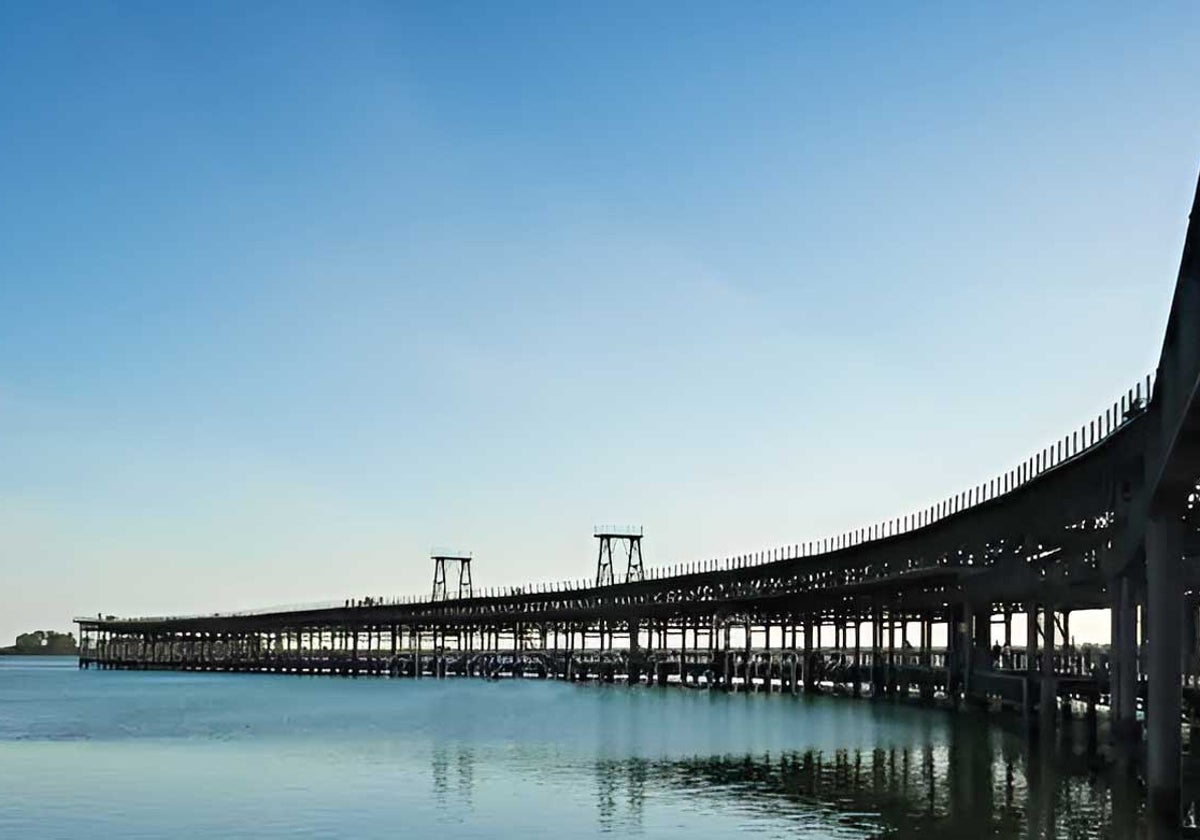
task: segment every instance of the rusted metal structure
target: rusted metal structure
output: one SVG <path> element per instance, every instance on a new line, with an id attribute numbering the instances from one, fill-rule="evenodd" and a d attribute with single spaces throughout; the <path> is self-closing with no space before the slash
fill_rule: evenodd
<path id="1" fill-rule="evenodd" d="M 1195 669 L 1197 598 L 1200 589 L 1197 488 L 1200 477 L 1200 221 L 1194 204 L 1158 369 L 1096 418 L 1009 471 L 927 509 L 828 539 L 739 556 L 634 572 L 632 532 L 607 532 L 608 566 L 603 534 L 597 580 L 526 586 L 453 597 L 443 588 L 432 599 L 349 600 L 341 604 L 230 614 L 136 618 L 80 618 L 81 666 L 397 676 L 500 675 L 667 682 L 729 690 L 817 690 L 840 686 L 851 695 L 935 697 L 964 702 L 997 701 L 1023 711 L 1034 726 L 1051 726 L 1067 701 L 1108 706 L 1117 739 L 1146 739 L 1148 792 L 1155 811 L 1178 815 L 1183 724 L 1199 707 Z M 1111 608 L 1112 644 L 1108 655 L 1075 652 L 1069 645 L 1072 610 Z M 614 581 L 611 540 L 629 539 L 626 581 Z M 1011 626 L 1018 615 L 1026 625 L 1027 646 L 1011 649 Z"/>

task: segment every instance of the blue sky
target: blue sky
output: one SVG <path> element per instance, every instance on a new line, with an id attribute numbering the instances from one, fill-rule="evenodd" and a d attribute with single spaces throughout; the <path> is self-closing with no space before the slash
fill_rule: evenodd
<path id="1" fill-rule="evenodd" d="M 474 549 L 479 585 L 583 577 L 594 572 L 593 523 L 643 523 L 649 563 L 674 563 L 799 542 L 908 512 L 991 477 L 1089 419 L 1155 364 L 1200 157 L 1196 5 L 1055 4 L 1053 8 L 955 4 L 218 4 L 0 5 L 0 641 L 33 627 L 66 627 L 72 614 L 187 612 L 425 590 L 432 544 Z"/>

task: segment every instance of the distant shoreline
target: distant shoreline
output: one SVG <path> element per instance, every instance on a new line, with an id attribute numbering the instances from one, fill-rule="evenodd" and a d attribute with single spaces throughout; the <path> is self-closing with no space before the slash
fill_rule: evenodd
<path id="1" fill-rule="evenodd" d="M 0 656 L 40 656 L 63 657 L 78 657 L 78 651 L 62 652 L 26 651 L 21 651 L 10 648 L 0 648 Z"/>

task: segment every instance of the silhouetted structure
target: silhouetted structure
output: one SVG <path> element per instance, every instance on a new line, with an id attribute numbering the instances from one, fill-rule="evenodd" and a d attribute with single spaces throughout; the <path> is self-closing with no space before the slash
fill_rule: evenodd
<path id="1" fill-rule="evenodd" d="M 432 601 L 446 600 L 450 596 L 447 580 L 447 564 L 458 569 L 456 598 L 472 597 L 471 563 L 472 557 L 470 552 L 452 551 L 441 549 L 434 549 L 430 556 L 434 563 L 434 571 L 432 593 Z"/>
<path id="2" fill-rule="evenodd" d="M 436 579 L 434 598 L 200 616 L 114 619 L 81 618 L 81 666 L 346 674 L 526 676 L 673 681 L 728 690 L 812 690 L 844 686 L 847 693 L 998 702 L 1022 710 L 1032 725 L 1054 726 L 1061 699 L 1109 706 L 1118 739 L 1141 738 L 1138 708 L 1144 709 L 1148 790 L 1151 808 L 1170 817 L 1179 815 L 1182 712 L 1200 721 L 1200 673 L 1183 671 L 1184 653 L 1196 653 L 1198 572 L 1198 542 L 1196 505 L 1200 451 L 1200 203 L 1193 210 L 1156 375 L 1139 384 L 1094 420 L 1004 474 L 921 511 L 831 538 L 730 558 L 642 571 L 639 533 L 601 532 L 596 581 L 532 586 L 442 598 Z M 1070 647 L 1069 617 L 1073 610 L 1111 607 L 1113 645 L 1107 662 Z M 626 581 L 613 581 L 613 539 L 628 539 Z M 1029 643 L 1023 650 L 1010 645 L 1015 615 L 1024 615 Z M 994 661 L 992 632 L 1002 633 L 1007 654 Z M 934 625 L 944 627 L 946 647 L 933 647 Z"/>
<path id="3" fill-rule="evenodd" d="M 641 527 L 620 527 L 607 526 L 594 528 L 594 536 L 599 542 L 599 551 L 597 563 L 596 585 L 601 586 L 615 583 L 613 543 L 623 544 L 626 550 L 626 561 L 625 582 L 643 580 L 645 576 L 641 547 L 643 532 Z"/>

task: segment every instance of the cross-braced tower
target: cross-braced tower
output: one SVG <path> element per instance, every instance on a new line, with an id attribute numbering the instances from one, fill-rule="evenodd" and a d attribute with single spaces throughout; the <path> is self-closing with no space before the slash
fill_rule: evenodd
<path id="1" fill-rule="evenodd" d="M 606 526 L 594 528 L 594 535 L 599 541 L 599 551 L 597 569 L 596 585 L 600 586 L 615 583 L 613 556 L 613 541 L 624 543 L 627 555 L 626 582 L 644 579 L 644 571 L 641 547 L 641 541 L 643 534 L 641 527 L 612 527 Z"/>
<path id="2" fill-rule="evenodd" d="M 442 549 L 434 549 L 431 553 L 431 557 L 434 561 L 434 568 L 432 601 L 446 600 L 452 597 L 447 581 L 447 564 L 453 566 L 457 565 L 458 574 L 457 593 L 454 598 L 472 597 L 471 561 L 472 557 L 470 552 L 453 551 Z"/>

